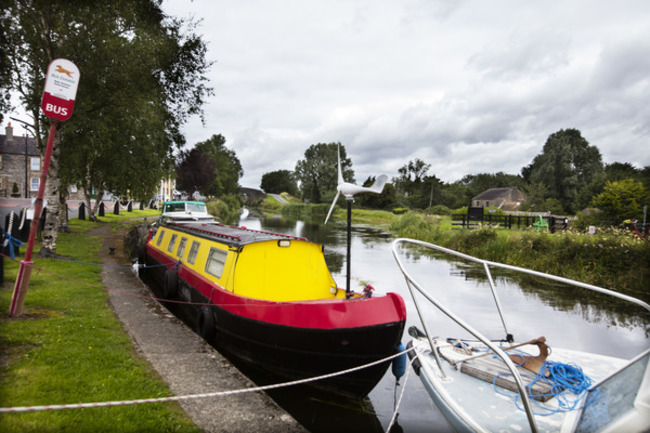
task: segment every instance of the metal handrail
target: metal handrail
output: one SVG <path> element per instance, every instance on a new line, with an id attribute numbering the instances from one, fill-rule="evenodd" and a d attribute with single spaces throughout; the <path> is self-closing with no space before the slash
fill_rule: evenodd
<path id="1" fill-rule="evenodd" d="M 432 249 L 483 265 L 488 277 L 490 285 L 504 328 L 507 330 L 489 267 L 493 267 L 511 270 L 552 280 L 572 285 L 605 294 L 634 303 L 650 311 L 650 305 L 638 299 L 606 289 L 573 280 L 523 268 L 480 259 L 423 241 L 405 238 L 398 238 L 393 242 L 392 251 L 397 264 L 405 278 L 409 290 L 414 302 L 420 320 L 443 378 L 445 375 L 437 352 L 434 348 L 431 337 L 414 292 L 413 287 L 444 314 L 492 350 L 505 364 L 510 371 L 520 394 L 530 427 L 533 432 L 537 432 L 537 427 L 529 397 L 522 382 L 521 377 L 514 364 L 503 350 L 497 347 L 494 343 L 450 311 L 425 291 L 410 275 L 406 270 L 399 257 L 398 250 L 399 245 L 408 243 Z"/>

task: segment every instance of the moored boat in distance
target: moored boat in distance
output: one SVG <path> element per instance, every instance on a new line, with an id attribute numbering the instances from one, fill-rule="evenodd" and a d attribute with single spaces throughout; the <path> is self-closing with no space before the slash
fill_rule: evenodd
<path id="1" fill-rule="evenodd" d="M 413 367 L 433 401 L 456 431 L 551 432 L 650 432 L 650 349 L 646 348 L 631 359 L 626 359 L 589 352 L 557 347 L 543 337 L 517 344 L 506 325 L 508 313 L 502 308 L 490 269 L 497 268 L 559 283 L 558 287 L 580 288 L 610 296 L 650 311 L 650 305 L 638 299 L 602 288 L 539 272 L 479 259 L 426 242 L 410 239 L 396 239 L 393 244 L 393 255 L 407 282 L 424 331 L 412 326 L 408 332 L 413 338 L 408 344 Z M 460 317 L 439 300 L 444 297 L 445 287 L 424 287 L 409 274 L 402 261 L 400 247 L 417 246 L 429 252 L 441 252 L 482 266 L 495 304 L 483 305 L 466 298 L 466 317 Z M 440 317 L 450 318 L 464 335 L 434 337 L 421 310 L 433 304 Z M 495 311 L 489 328 L 502 327 L 504 332 L 502 340 L 492 340 L 470 324 L 480 310 Z M 418 300 L 423 298 L 430 303 L 421 307 Z"/>
<path id="2" fill-rule="evenodd" d="M 165 201 L 162 206 L 162 210 L 159 223 L 170 221 L 177 222 L 190 222 L 194 221 L 207 222 L 214 222 L 215 218 L 208 213 L 205 203 L 201 201 Z"/>
<path id="3" fill-rule="evenodd" d="M 146 271 L 156 282 L 162 298 L 184 302 L 192 311 L 191 320 L 198 334 L 226 354 L 288 380 L 303 379 L 341 371 L 383 359 L 397 353 L 405 324 L 406 310 L 403 299 L 397 294 L 374 295 L 370 289 L 347 296 L 345 289 L 338 288 L 326 265 L 322 246 L 303 238 L 207 222 L 163 220 L 150 234 L 145 249 Z M 362 397 L 368 394 L 382 377 L 391 363 L 387 361 L 373 366 L 311 383 L 314 386 L 350 396 Z"/>

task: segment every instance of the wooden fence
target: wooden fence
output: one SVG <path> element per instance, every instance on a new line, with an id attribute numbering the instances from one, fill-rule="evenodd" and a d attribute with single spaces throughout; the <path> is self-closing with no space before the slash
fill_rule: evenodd
<path id="1" fill-rule="evenodd" d="M 528 227 L 543 228 L 547 228 L 551 233 L 557 230 L 565 230 L 568 226 L 568 218 L 550 216 L 514 215 L 510 215 L 483 213 L 468 213 L 464 214 L 451 214 L 452 226 L 459 226 L 465 228 L 475 227 L 481 224 L 483 225 L 500 226 L 510 229 L 515 228 L 519 229 Z"/>

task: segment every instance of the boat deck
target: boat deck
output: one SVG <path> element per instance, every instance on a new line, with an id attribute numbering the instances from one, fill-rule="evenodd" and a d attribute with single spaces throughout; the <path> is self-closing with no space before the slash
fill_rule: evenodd
<path id="1" fill-rule="evenodd" d="M 486 356 L 481 358 L 470 360 L 461 364 L 461 372 L 477 378 L 512 392 L 519 392 L 515 380 L 505 364 L 499 359 L 493 356 Z M 527 387 L 532 383 L 530 395 L 537 400 L 543 402 L 552 398 L 553 386 L 551 382 L 543 381 L 535 381 L 535 374 L 525 368 L 517 366 L 517 370 L 521 377 L 523 384 Z"/>
<path id="2" fill-rule="evenodd" d="M 439 379 L 436 363 L 425 339 L 413 339 L 414 349 L 419 352 L 423 371 L 420 377 L 428 388 L 440 399 L 436 403 L 446 415 L 463 419 L 463 424 L 472 419 L 474 423 L 469 428 L 478 431 L 525 431 L 529 428 L 525 412 L 521 408 L 521 402 L 516 393 L 484 380 L 480 380 L 473 376 L 465 373 L 443 360 L 445 379 Z M 626 364 L 626 360 L 559 349 L 554 349 L 553 354 L 549 356 L 548 361 L 576 364 L 581 367 L 585 374 L 595 381 L 602 379 Z M 558 398 L 551 398 L 544 402 L 535 401 L 535 413 L 545 415 L 536 417 L 540 432 L 558 432 L 568 414 L 560 409 Z"/>

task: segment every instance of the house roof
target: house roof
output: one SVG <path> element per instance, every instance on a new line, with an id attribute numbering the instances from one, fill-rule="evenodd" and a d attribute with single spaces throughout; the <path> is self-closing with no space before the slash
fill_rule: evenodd
<path id="1" fill-rule="evenodd" d="M 0 154 L 12 154 L 25 155 L 25 136 L 14 136 L 13 141 L 6 141 L 6 135 L 0 135 Z M 27 137 L 27 154 L 33 156 L 40 156 L 40 152 L 38 148 L 36 139 L 32 137 Z"/>
<path id="2" fill-rule="evenodd" d="M 476 196 L 471 200 L 493 200 L 502 199 L 510 201 L 521 201 L 525 198 L 519 189 L 515 187 L 506 187 L 504 188 L 491 188 Z"/>

